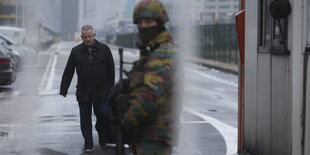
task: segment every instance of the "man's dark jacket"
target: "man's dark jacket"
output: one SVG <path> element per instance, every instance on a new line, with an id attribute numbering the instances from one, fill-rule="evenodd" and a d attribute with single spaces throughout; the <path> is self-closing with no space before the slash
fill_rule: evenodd
<path id="1" fill-rule="evenodd" d="M 94 101 L 106 101 L 110 92 L 111 87 L 114 85 L 115 76 L 114 63 L 110 48 L 106 45 L 95 40 L 93 45 L 91 46 L 93 50 L 89 53 L 88 47 L 82 43 L 73 48 L 71 52 L 66 66 L 63 74 L 60 89 L 60 95 L 66 95 L 72 79 L 72 78 L 76 69 L 78 79 L 77 86 L 76 95 L 79 102 L 89 101 L 90 97 Z"/>

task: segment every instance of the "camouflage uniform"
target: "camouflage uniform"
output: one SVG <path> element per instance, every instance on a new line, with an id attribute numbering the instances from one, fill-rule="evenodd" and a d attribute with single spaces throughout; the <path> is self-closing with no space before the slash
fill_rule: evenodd
<path id="1" fill-rule="evenodd" d="M 176 129 L 180 129 L 177 108 L 177 103 L 173 101 L 176 82 L 176 78 L 175 74 L 176 70 L 176 53 L 170 32 L 164 30 L 153 38 L 150 42 L 144 43 L 139 47 L 141 51 L 140 58 L 135 64 L 129 74 L 129 88 L 128 92 L 129 110 L 127 110 L 123 118 L 121 127 L 129 132 L 125 134 L 131 134 L 134 151 L 136 155 L 150 155 L 161 154 L 159 155 L 171 154 L 172 146 L 176 144 L 177 133 Z M 162 4 L 156 0 L 143 0 L 135 7 L 134 22 L 139 18 L 153 18 L 157 20 L 159 18 L 163 23 L 168 21 L 168 17 Z M 142 12 L 145 16 L 141 15 Z"/>

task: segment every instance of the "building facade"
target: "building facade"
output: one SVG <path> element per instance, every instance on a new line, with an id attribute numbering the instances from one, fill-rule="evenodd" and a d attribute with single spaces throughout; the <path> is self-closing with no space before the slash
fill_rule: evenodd
<path id="1" fill-rule="evenodd" d="M 23 11 L 24 11 L 21 0 L 0 0 L 0 25 L 10 26 L 19 27 L 23 27 Z"/>
<path id="2" fill-rule="evenodd" d="M 171 19 L 172 25 L 187 24 L 203 25 L 207 24 L 224 23 L 230 23 L 234 22 L 234 15 L 238 12 L 239 8 L 239 0 L 190 0 L 192 1 L 184 0 L 162 0 L 166 7 L 169 15 Z"/>
<path id="3" fill-rule="evenodd" d="M 234 22 L 235 12 L 236 14 L 239 10 L 239 0 L 204 0 L 204 5 L 203 3 L 204 8 L 202 16 L 203 16 L 203 20 L 207 23 L 232 23 Z"/>
<path id="4" fill-rule="evenodd" d="M 114 17 L 121 17 L 125 9 L 125 8 L 127 1 L 121 0 L 104 0 L 106 1 L 100 0 L 79 0 L 79 19 L 78 28 L 81 28 L 83 25 L 88 24 L 93 25 L 94 29 L 97 31 L 102 31 L 104 28 L 108 19 L 110 19 Z"/>

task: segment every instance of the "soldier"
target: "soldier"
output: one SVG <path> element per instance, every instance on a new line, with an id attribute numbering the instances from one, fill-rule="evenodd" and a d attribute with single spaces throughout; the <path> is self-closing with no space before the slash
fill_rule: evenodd
<path id="1" fill-rule="evenodd" d="M 126 91 L 127 95 L 126 99 L 129 107 L 125 113 L 121 122 L 121 127 L 125 136 L 130 136 L 131 145 L 135 155 L 171 155 L 173 146 L 176 142 L 179 126 L 180 125 L 178 117 L 179 112 L 176 101 L 174 100 L 176 83 L 176 53 L 171 35 L 165 27 L 165 23 L 169 20 L 168 16 L 163 4 L 157 0 L 142 0 L 135 6 L 133 18 L 134 24 L 136 24 L 139 31 L 138 35 L 141 41 L 138 47 L 140 50 L 140 58 L 135 64 L 129 73 L 128 77 L 129 81 L 129 87 Z"/>

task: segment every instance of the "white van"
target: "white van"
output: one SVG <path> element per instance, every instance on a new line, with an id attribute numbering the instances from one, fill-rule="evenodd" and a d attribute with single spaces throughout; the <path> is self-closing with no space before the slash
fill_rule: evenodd
<path id="1" fill-rule="evenodd" d="M 25 43 L 25 39 L 26 31 L 24 28 L 11 27 L 7 26 L 0 26 L 0 33 L 5 35 L 11 38 L 17 42 L 18 43 L 22 45 Z"/>

